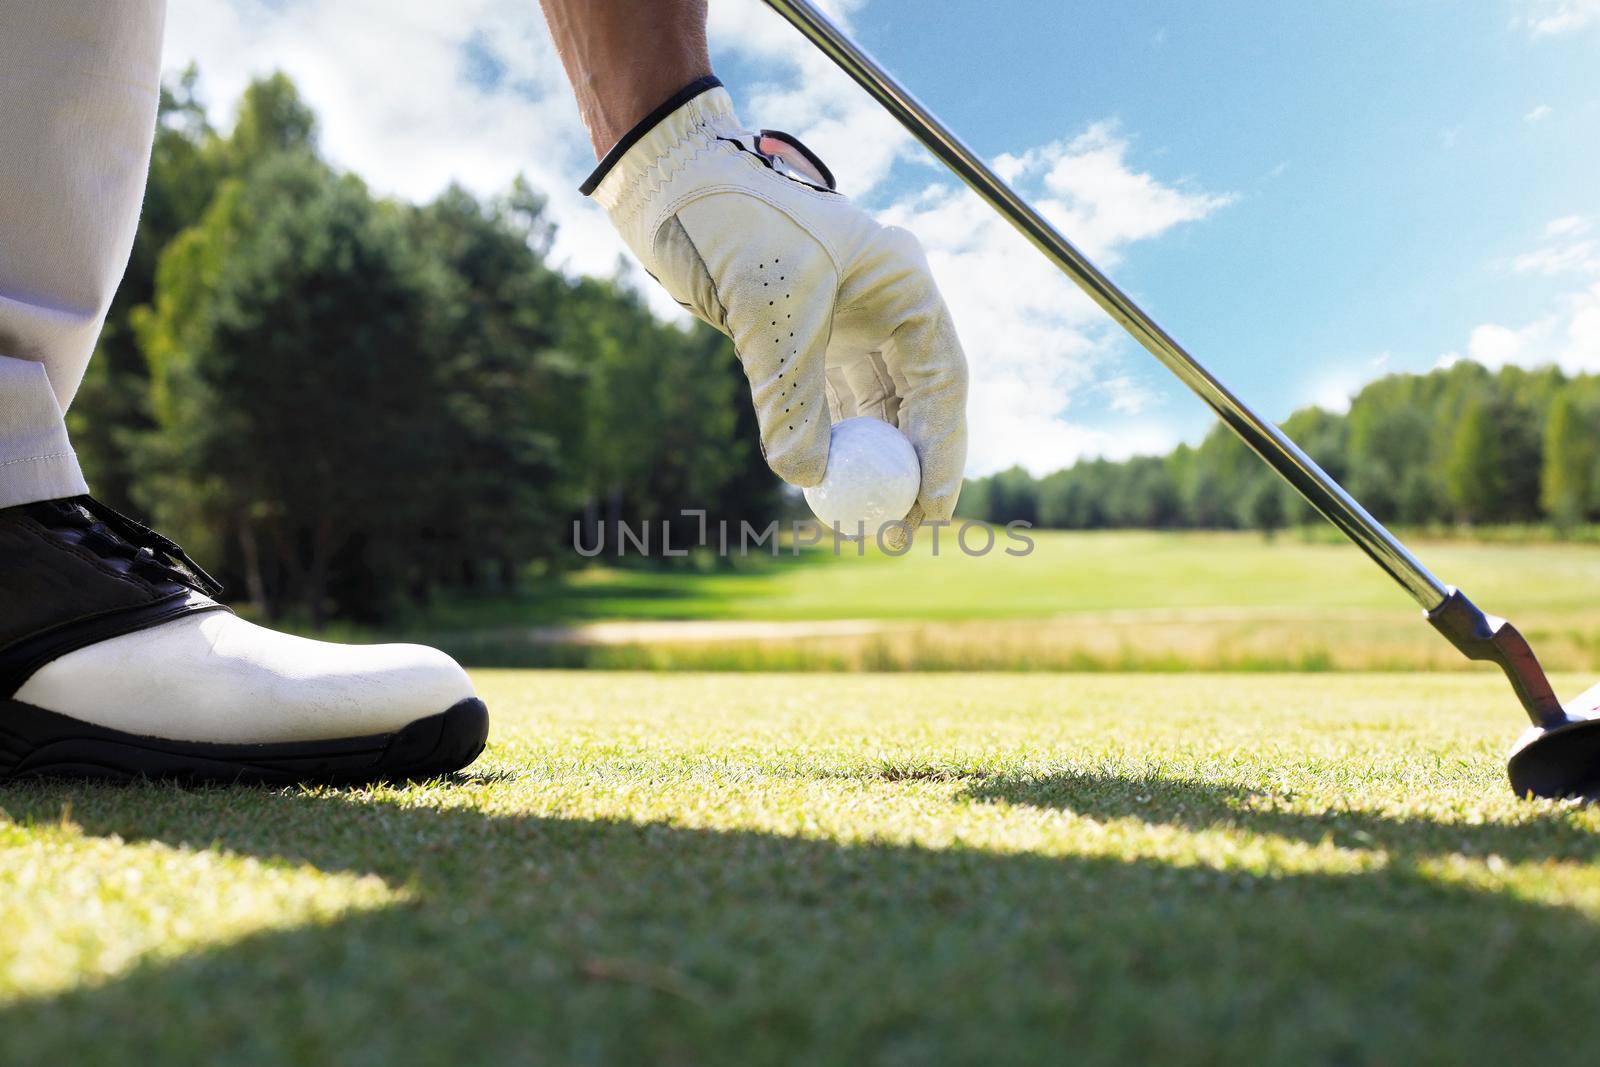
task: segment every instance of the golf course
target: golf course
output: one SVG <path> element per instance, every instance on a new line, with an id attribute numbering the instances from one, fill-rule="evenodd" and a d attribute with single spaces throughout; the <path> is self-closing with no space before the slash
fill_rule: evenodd
<path id="1" fill-rule="evenodd" d="M 1314 538 L 1130 533 L 1041 536 L 1031 557 L 793 558 L 735 573 L 586 572 L 524 604 L 505 603 L 441 606 L 444 628 L 510 639 L 519 611 L 544 638 L 618 623 L 651 624 L 654 643 L 571 645 L 598 654 L 655 655 L 674 668 L 720 647 L 739 671 L 472 669 L 494 719 L 488 752 L 463 774 L 429 782 L 356 789 L 228 789 L 26 782 L 0 791 L 0 1063 L 89 1062 L 113 1044 L 130 1063 L 286 1062 L 819 1063 L 1057 1062 L 1488 1063 L 1541 1059 L 1600 1040 L 1600 1021 L 1569 1008 L 1600 993 L 1600 813 L 1577 805 L 1516 800 L 1505 786 L 1503 755 L 1522 716 L 1498 671 L 1465 668 L 1354 550 Z M 1419 554 L 1484 604 L 1557 641 L 1564 670 L 1586 662 L 1597 630 L 1581 605 L 1600 547 L 1420 541 Z M 903 662 L 872 671 L 857 644 L 894 641 L 894 629 L 809 638 L 681 640 L 662 627 L 853 620 L 929 626 Z M 1114 670 L 1110 658 L 1071 672 L 1011 661 L 982 640 L 1004 630 L 1024 654 L 1099 628 L 1114 631 L 1113 651 L 1152 631 L 1171 655 L 1154 673 Z M 1249 640 L 1328 653 L 1297 670 L 1208 662 Z M 943 673 L 914 658 L 935 633 L 990 669 Z M 796 641 L 853 669 L 753 670 Z M 1589 686 L 1593 674 L 1556 673 L 1563 696 Z"/>
<path id="2" fill-rule="evenodd" d="M 1321 4 L 920 4 L 905 0 L 0 0 L 0 1067 L 1579 1067 L 1600 1049 L 1600 371 L 1600 0 Z"/>
<path id="3" fill-rule="evenodd" d="M 1027 555 L 1009 555 L 1003 530 L 992 551 L 968 557 L 946 531 L 936 556 L 925 538 L 902 559 L 850 546 L 748 555 L 735 568 L 650 570 L 602 565 L 505 600 L 436 603 L 399 629 L 380 633 L 435 643 L 479 665 L 736 670 L 973 670 L 1168 671 L 1477 670 L 1420 620 L 1416 606 L 1359 552 L 1325 528 L 1265 540 L 1253 533 L 1122 531 L 1033 531 Z M 1600 544 L 1536 540 L 1519 539 L 1411 538 L 1418 555 L 1446 580 L 1466 590 L 1484 610 L 1514 619 L 1550 669 L 1600 670 L 1600 615 L 1590 592 L 1600 580 Z"/>

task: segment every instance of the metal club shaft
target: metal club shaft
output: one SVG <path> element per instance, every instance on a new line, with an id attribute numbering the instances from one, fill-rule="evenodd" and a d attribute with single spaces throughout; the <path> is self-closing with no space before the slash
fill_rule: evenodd
<path id="1" fill-rule="evenodd" d="M 1075 247 L 889 73 L 808 0 L 765 0 L 870 94 L 964 182 L 1008 220 L 1134 338 L 1212 408 L 1237 435 L 1324 516 L 1369 555 L 1428 612 L 1440 607 L 1451 591 L 1421 563 L 1402 544 L 1275 425 L 1256 414 L 1173 339 Z"/>

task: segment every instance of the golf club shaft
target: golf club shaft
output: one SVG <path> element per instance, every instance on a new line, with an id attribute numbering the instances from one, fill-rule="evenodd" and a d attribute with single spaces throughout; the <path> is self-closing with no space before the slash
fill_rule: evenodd
<path id="1" fill-rule="evenodd" d="M 964 143 L 809 0 L 765 0 L 768 5 L 790 22 L 881 104 L 954 173 L 1017 228 L 1146 349 L 1212 407 L 1223 421 L 1314 507 L 1360 547 L 1428 612 L 1438 608 L 1450 594 L 1447 587 L 1275 425 L 1257 415 L 1161 328 L 1054 227 L 1002 180 Z"/>

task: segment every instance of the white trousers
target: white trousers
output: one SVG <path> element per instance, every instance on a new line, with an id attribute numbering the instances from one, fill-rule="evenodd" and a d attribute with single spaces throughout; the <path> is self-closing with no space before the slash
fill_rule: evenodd
<path id="1" fill-rule="evenodd" d="M 0 0 L 0 507 L 88 492 L 62 416 L 78 389 L 132 245 L 148 168 L 158 103 L 165 0 Z"/>

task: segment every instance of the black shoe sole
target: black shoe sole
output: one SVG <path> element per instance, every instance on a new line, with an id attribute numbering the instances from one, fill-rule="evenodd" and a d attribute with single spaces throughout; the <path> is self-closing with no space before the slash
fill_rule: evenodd
<path id="1" fill-rule="evenodd" d="M 439 714 L 415 721 L 395 733 L 299 743 L 247 744 L 208 744 L 144 737 L 97 726 L 13 700 L 0 700 L 0 780 L 51 777 L 91 778 L 121 780 L 144 778 L 193 782 L 281 784 L 310 783 L 351 784 L 390 780 L 418 780 L 456 771 L 470 764 L 484 749 L 488 732 L 488 714 L 482 700 L 466 699 Z"/>

